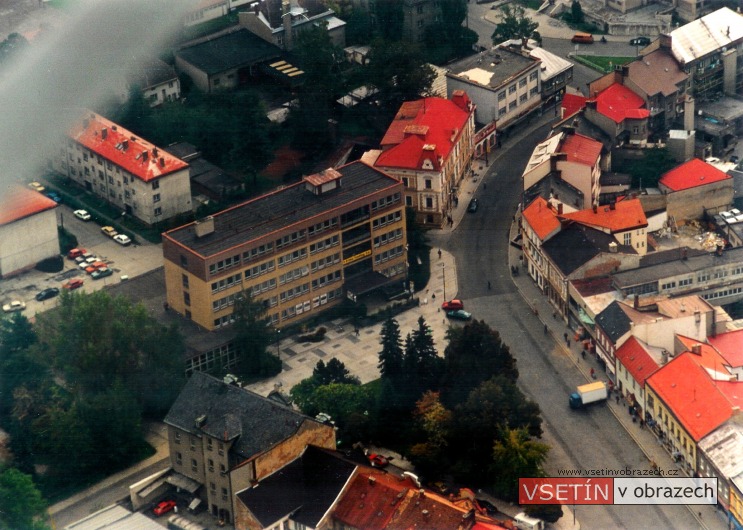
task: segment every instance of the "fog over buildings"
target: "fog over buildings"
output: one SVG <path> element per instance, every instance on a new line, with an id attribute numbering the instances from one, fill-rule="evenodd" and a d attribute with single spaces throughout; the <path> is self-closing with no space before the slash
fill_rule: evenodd
<path id="1" fill-rule="evenodd" d="M 12 182 L 33 180 L 46 166 L 46 161 L 60 146 L 60 142 L 73 120 L 82 119 L 82 109 L 96 107 L 123 89 L 120 81 L 144 58 L 158 55 L 169 36 L 182 26 L 182 16 L 195 2 L 180 0 L 86 0 L 78 2 L 63 26 L 42 31 L 25 52 L 16 54 L 0 68 L 0 191 L 4 192 Z"/>

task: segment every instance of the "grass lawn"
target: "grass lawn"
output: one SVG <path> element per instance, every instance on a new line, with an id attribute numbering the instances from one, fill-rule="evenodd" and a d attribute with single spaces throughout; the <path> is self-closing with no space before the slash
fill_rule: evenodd
<path id="1" fill-rule="evenodd" d="M 623 57 L 601 56 L 575 55 L 574 59 L 583 64 L 603 73 L 608 73 L 612 71 L 616 65 L 623 65 L 633 61 L 636 57 Z"/>

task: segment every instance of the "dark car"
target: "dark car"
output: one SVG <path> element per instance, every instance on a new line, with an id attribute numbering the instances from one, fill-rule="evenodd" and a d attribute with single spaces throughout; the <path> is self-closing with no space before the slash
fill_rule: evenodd
<path id="1" fill-rule="evenodd" d="M 737 164 L 740 160 L 739 156 L 737 155 L 732 155 L 729 157 L 729 161 L 732 163 Z"/>
<path id="2" fill-rule="evenodd" d="M 648 37 L 635 37 L 629 41 L 629 44 L 633 46 L 647 46 L 651 43 L 651 39 Z"/>
<path id="3" fill-rule="evenodd" d="M 57 296 L 60 292 L 58 288 L 52 287 L 51 288 L 47 288 L 39 292 L 34 298 L 38 301 L 43 301 Z"/>
<path id="4" fill-rule="evenodd" d="M 99 279 L 104 278 L 113 274 L 113 272 L 111 269 L 104 267 L 100 268 L 97 268 L 93 271 L 91 273 L 91 277 L 95 280 Z"/>
<path id="5" fill-rule="evenodd" d="M 484 510 L 487 515 L 491 516 L 496 515 L 498 511 L 497 507 L 490 502 L 484 499 L 477 498 L 476 501 L 480 508 Z"/>
<path id="6" fill-rule="evenodd" d="M 60 195 L 53 191 L 48 191 L 45 195 L 57 203 L 61 203 L 62 199 Z"/>
<path id="7" fill-rule="evenodd" d="M 474 198 L 470 201 L 470 202 L 468 206 L 467 211 L 473 213 L 477 211 L 479 204 L 479 203 L 478 199 Z"/>
<path id="8" fill-rule="evenodd" d="M 461 310 L 451 311 L 447 312 L 446 314 L 448 318 L 459 320 L 470 320 L 472 316 L 469 312 L 459 309 Z"/>

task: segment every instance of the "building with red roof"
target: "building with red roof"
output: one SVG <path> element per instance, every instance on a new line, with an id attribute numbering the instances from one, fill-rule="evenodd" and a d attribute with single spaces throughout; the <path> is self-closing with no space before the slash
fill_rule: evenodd
<path id="1" fill-rule="evenodd" d="M 561 225 L 557 215 L 559 210 L 564 206 L 560 203 L 555 207 L 540 196 L 539 196 L 523 210 L 521 223 L 523 252 L 527 271 L 540 288 L 544 289 L 546 283 L 547 263 L 542 253 L 542 244 L 560 231 Z"/>
<path id="2" fill-rule="evenodd" d="M 57 222 L 55 208 L 58 203 L 37 192 L 19 185 L 11 187 L 0 196 L 0 278 L 5 278 L 33 267 L 42 260 L 59 255 L 60 251 L 57 229 Z"/>
<path id="3" fill-rule="evenodd" d="M 587 120 L 607 134 L 610 138 L 635 145 L 646 145 L 649 131 L 648 125 L 650 114 L 643 99 L 629 88 L 617 81 L 616 76 L 607 75 L 591 83 L 589 87 L 590 96 L 586 103 L 584 114 Z"/>
<path id="4" fill-rule="evenodd" d="M 695 158 L 663 174 L 659 180 L 658 187 L 665 196 L 667 213 L 677 219 L 701 219 L 704 215 L 706 210 L 715 213 L 726 210 L 732 205 L 734 197 L 734 182 L 731 176 L 702 160 Z"/>
<path id="5" fill-rule="evenodd" d="M 725 360 L 728 366 L 737 369 L 743 368 L 743 329 L 738 329 L 708 337 L 708 341 L 720 354 Z"/>
<path id="6" fill-rule="evenodd" d="M 615 351 L 616 361 L 616 388 L 623 395 L 630 405 L 634 405 L 642 416 L 645 410 L 645 384 L 648 377 L 658 370 L 663 361 L 667 362 L 667 356 L 657 355 L 660 353 L 646 343 L 632 336 Z"/>
<path id="7" fill-rule="evenodd" d="M 189 165 L 185 162 L 96 113 L 85 111 L 83 115 L 69 130 L 67 143 L 54 163 L 55 170 L 71 179 L 89 192 L 106 200 L 126 214 L 137 218 L 150 226 L 180 214 L 192 211 Z"/>
<path id="8" fill-rule="evenodd" d="M 704 367 L 698 363 L 690 351 L 678 355 L 646 379 L 646 401 L 648 417 L 655 422 L 662 438 L 666 440 L 672 453 L 676 455 L 689 474 L 697 470 L 697 443 L 728 420 L 733 415 L 733 406 Z"/>
<path id="9" fill-rule="evenodd" d="M 381 152 L 374 162 L 374 167 L 385 172 L 402 181 L 405 189 L 406 206 L 412 207 L 416 212 L 416 220 L 421 224 L 441 226 L 454 206 L 458 185 L 470 169 L 472 156 L 475 126 L 475 109 L 466 92 L 459 90 L 453 93 L 451 99 L 432 97 L 403 103 L 381 142 Z"/>
<path id="10" fill-rule="evenodd" d="M 547 198 L 553 198 L 574 209 L 590 208 L 599 202 L 601 172 L 608 169 L 608 162 L 602 156 L 604 152 L 603 144 L 594 139 L 576 132 L 575 127 L 565 126 L 562 130 L 536 146 L 522 174 L 525 203 L 529 203 L 537 195 Z"/>

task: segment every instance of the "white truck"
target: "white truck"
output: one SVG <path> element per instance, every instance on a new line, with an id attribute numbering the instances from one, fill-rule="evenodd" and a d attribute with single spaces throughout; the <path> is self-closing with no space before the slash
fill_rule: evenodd
<path id="1" fill-rule="evenodd" d="M 576 391 L 569 396 L 569 404 L 572 409 L 580 409 L 590 404 L 600 402 L 606 400 L 608 396 L 608 391 L 606 383 L 601 381 L 583 385 L 577 387 Z"/>

